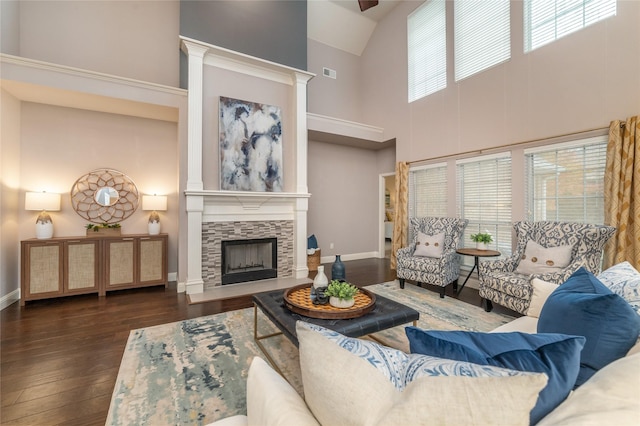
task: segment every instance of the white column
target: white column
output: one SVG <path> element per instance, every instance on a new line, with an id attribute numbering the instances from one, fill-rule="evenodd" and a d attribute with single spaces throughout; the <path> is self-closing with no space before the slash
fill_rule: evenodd
<path id="1" fill-rule="evenodd" d="M 300 194 L 308 194 L 307 177 L 308 136 L 307 121 L 307 84 L 311 77 L 310 75 L 296 72 L 293 90 L 293 96 L 295 112 L 296 136 L 295 152 L 296 170 L 296 192 Z"/>
<path id="2" fill-rule="evenodd" d="M 308 276 L 309 270 L 307 264 L 307 256 L 306 252 L 307 246 L 307 224 L 308 198 L 298 198 L 295 200 L 294 215 L 294 259 L 293 272 L 295 278 L 304 278 Z"/>
<path id="3" fill-rule="evenodd" d="M 187 143 L 187 177 L 186 190 L 203 190 L 202 171 L 203 97 L 203 72 L 204 56 L 209 48 L 186 40 L 181 40 L 188 56 L 188 120 Z M 187 278 L 185 286 L 187 294 L 202 293 L 204 289 L 204 282 L 202 276 L 202 216 L 204 208 L 204 200 L 202 195 L 186 195 L 187 224 Z"/>
<path id="4" fill-rule="evenodd" d="M 201 195 L 186 195 L 187 224 L 187 238 L 188 242 L 187 249 L 187 264 L 188 262 L 187 271 L 186 294 L 204 293 L 204 282 L 202 276 L 202 217 L 204 209 L 204 197 Z"/>
<path id="5" fill-rule="evenodd" d="M 308 194 L 307 177 L 308 138 L 307 123 L 307 83 L 313 76 L 296 72 L 293 93 L 294 105 L 296 116 L 296 140 L 295 149 L 296 171 L 296 192 L 299 194 Z M 303 278 L 308 276 L 307 257 L 306 251 L 307 247 L 307 224 L 308 198 L 297 198 L 295 203 L 294 240 L 294 274 L 296 278 Z"/>
<path id="6" fill-rule="evenodd" d="M 184 40 L 182 41 L 188 55 L 188 163 L 187 190 L 203 190 L 202 173 L 202 156 L 203 112 L 203 70 L 204 56 L 209 48 Z"/>

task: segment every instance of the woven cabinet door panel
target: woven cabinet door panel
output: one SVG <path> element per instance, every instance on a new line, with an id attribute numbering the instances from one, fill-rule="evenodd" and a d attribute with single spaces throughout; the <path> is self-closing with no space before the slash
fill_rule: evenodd
<path id="1" fill-rule="evenodd" d="M 132 239 L 116 242 L 109 242 L 108 257 L 108 279 L 107 284 L 110 286 L 114 286 L 134 283 L 134 268 L 135 262 L 134 255 L 135 241 Z"/>
<path id="2" fill-rule="evenodd" d="M 140 266 L 140 273 L 139 280 L 141 283 L 156 282 L 164 282 L 164 262 L 165 244 L 164 240 L 158 239 L 141 239 L 140 244 L 140 258 L 139 262 Z"/>
<path id="3" fill-rule="evenodd" d="M 67 260 L 66 283 L 66 289 L 71 291 L 80 289 L 97 288 L 96 272 L 97 264 L 97 243 L 94 241 L 79 243 L 71 243 L 67 245 Z"/>
<path id="4" fill-rule="evenodd" d="M 61 244 L 50 245 L 34 246 L 29 247 L 29 286 L 28 290 L 30 294 L 35 294 L 53 292 L 58 292 L 62 290 L 61 273 L 61 261 L 62 255 Z"/>

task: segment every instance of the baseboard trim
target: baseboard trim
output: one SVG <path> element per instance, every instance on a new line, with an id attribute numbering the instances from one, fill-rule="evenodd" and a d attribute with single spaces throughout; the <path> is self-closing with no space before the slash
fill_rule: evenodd
<path id="1" fill-rule="evenodd" d="M 341 260 L 345 261 L 365 259 L 372 258 L 376 258 L 380 255 L 376 250 L 371 252 L 367 252 L 347 254 L 341 255 Z M 335 255 L 328 256 L 322 256 L 320 260 L 322 264 L 327 263 L 333 263 L 335 260 Z"/>
<path id="2" fill-rule="evenodd" d="M 10 293 L 0 298 L 0 310 L 2 310 L 14 303 L 20 300 L 20 289 L 16 289 Z"/>

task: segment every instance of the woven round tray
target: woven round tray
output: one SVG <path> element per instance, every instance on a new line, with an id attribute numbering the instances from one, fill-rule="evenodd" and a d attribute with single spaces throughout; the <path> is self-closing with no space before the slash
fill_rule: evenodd
<path id="1" fill-rule="evenodd" d="M 359 288 L 359 292 L 355 296 L 355 305 L 349 308 L 336 308 L 327 303 L 326 305 L 314 305 L 310 298 L 311 285 L 305 284 L 285 290 L 284 297 L 284 304 L 291 311 L 304 316 L 320 319 L 345 319 L 356 318 L 366 314 L 374 308 L 376 295 L 363 288 Z"/>

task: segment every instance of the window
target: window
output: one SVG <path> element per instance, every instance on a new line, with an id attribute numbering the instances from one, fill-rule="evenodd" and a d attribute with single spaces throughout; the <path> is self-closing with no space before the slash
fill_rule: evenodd
<path id="1" fill-rule="evenodd" d="M 438 217 L 447 216 L 447 168 L 446 163 L 440 163 L 411 169 L 409 173 L 409 198 L 408 213 L 409 217 Z"/>
<path id="2" fill-rule="evenodd" d="M 447 87 L 446 74 L 446 16 L 444 0 L 432 0 L 425 3 L 407 17 L 408 61 L 408 101 L 411 102 Z"/>
<path id="3" fill-rule="evenodd" d="M 458 216 L 469 220 L 464 234 L 462 246 L 471 246 L 470 235 L 487 230 L 492 234 L 494 242 L 490 246 L 494 246 L 505 256 L 510 256 L 512 249 L 512 199 L 511 158 L 508 152 L 500 155 L 479 157 L 457 161 L 457 204 Z M 464 262 L 469 266 L 473 265 L 473 260 L 465 257 Z"/>
<path id="4" fill-rule="evenodd" d="M 524 51 L 528 52 L 611 16 L 616 16 L 616 0 L 524 0 Z"/>
<path id="5" fill-rule="evenodd" d="M 510 0 L 459 0 L 454 2 L 454 40 L 455 62 L 455 82 L 510 59 Z"/>
<path id="6" fill-rule="evenodd" d="M 604 174 L 606 158 L 607 137 L 603 136 L 564 144 L 525 150 L 526 176 L 526 199 L 527 219 L 577 222 L 597 224 L 604 224 Z"/>

